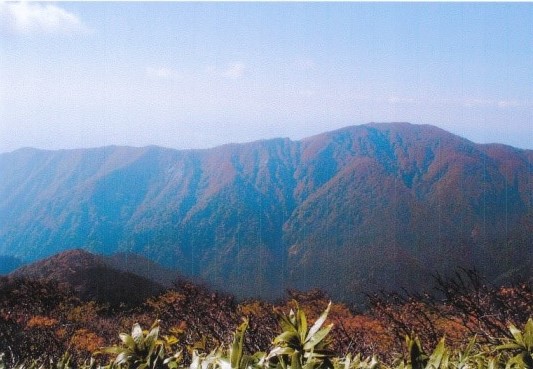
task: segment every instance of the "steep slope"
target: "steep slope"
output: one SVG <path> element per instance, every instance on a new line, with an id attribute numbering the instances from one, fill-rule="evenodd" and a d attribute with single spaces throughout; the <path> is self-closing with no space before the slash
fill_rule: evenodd
<path id="1" fill-rule="evenodd" d="M 402 124 L 370 125 L 328 133 L 304 142 L 304 157 L 310 157 L 303 178 L 313 178 L 323 165 L 343 168 L 332 172 L 323 185 L 298 208 L 286 224 L 286 241 L 288 245 L 293 283 L 302 287 L 317 286 L 327 288 L 333 281 L 322 276 L 338 275 L 338 282 L 348 294 L 370 287 L 386 286 L 390 288 L 409 287 L 416 289 L 431 283 L 430 274 L 449 272 L 458 266 L 475 267 L 493 278 L 503 277 L 504 270 L 525 276 L 532 274 L 533 226 L 531 215 L 533 201 L 531 189 L 532 167 L 526 151 L 502 147 L 498 151 L 489 146 L 477 145 L 433 127 Z"/>
<path id="2" fill-rule="evenodd" d="M 532 275 L 533 255 L 533 152 L 500 145 L 478 145 L 434 127 L 395 123 L 354 126 L 308 138 L 298 142 L 282 139 L 227 145 L 208 150 L 179 151 L 155 147 L 139 148 L 110 147 L 86 150 L 45 151 L 26 149 L 0 155 L 0 252 L 27 260 L 38 259 L 59 251 L 77 247 L 108 254 L 119 251 L 137 253 L 189 276 L 198 276 L 239 296 L 277 297 L 287 287 L 323 287 L 339 298 L 351 299 L 357 291 L 406 286 L 417 289 L 426 285 L 432 272 L 449 272 L 458 266 L 477 267 L 494 280 Z"/>

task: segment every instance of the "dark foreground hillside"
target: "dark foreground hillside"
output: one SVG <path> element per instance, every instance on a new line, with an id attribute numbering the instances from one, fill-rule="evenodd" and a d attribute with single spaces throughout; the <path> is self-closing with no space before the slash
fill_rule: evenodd
<path id="1" fill-rule="evenodd" d="M 355 301 L 359 293 L 404 287 L 413 290 L 429 287 L 431 273 L 448 273 L 458 267 L 475 268 L 497 284 L 533 276 L 533 152 L 500 145 L 479 145 L 434 127 L 395 123 L 354 126 L 297 141 L 279 139 L 223 146 L 207 150 L 180 151 L 153 147 L 138 148 L 112 147 L 78 150 L 45 151 L 26 149 L 0 155 L 0 255 L 10 255 L 28 262 L 68 249 L 80 248 L 105 254 L 118 252 L 137 253 L 189 277 L 199 277 L 240 297 L 277 298 L 287 288 L 322 288 L 338 300 Z"/>
<path id="2" fill-rule="evenodd" d="M 139 257 L 133 256 L 135 262 L 131 263 L 127 255 L 119 254 L 109 257 L 94 254 L 77 249 L 67 251 L 25 266 L 20 267 L 9 275 L 9 279 L 30 279 L 57 284 L 59 288 L 70 289 L 83 301 L 93 301 L 108 304 L 114 307 L 124 305 L 132 306 L 141 303 L 150 297 L 158 294 L 172 284 L 160 277 L 154 265 L 151 276 L 143 276 L 143 266 L 152 267 L 152 263 L 146 260 L 141 261 Z M 117 262 L 121 258 L 124 264 L 120 268 L 116 266 Z"/>

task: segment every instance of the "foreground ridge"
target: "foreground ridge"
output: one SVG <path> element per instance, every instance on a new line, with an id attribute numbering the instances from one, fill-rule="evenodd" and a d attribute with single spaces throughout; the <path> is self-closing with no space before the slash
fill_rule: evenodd
<path id="1" fill-rule="evenodd" d="M 185 362 L 183 347 L 176 336 L 159 336 L 160 322 L 156 320 L 148 331 L 143 331 L 139 324 L 134 324 L 130 334 L 124 333 L 119 334 L 121 344 L 99 350 L 96 355 L 106 354 L 111 355 L 110 363 L 106 365 L 98 364 L 93 356 L 89 362 L 81 363 L 78 368 L 182 368 L 245 369 L 300 368 L 319 369 L 323 368 L 340 369 L 400 368 L 427 369 L 462 368 L 470 367 L 487 368 L 533 368 L 533 319 L 529 318 L 522 331 L 513 325 L 508 328 L 513 338 L 504 338 L 499 346 L 479 347 L 474 336 L 466 347 L 450 350 L 443 337 L 431 353 L 425 352 L 419 339 L 413 336 L 406 336 L 407 359 L 399 359 L 393 364 L 388 365 L 382 362 L 374 355 L 363 359 L 360 354 L 355 355 L 337 356 L 329 347 L 328 335 L 333 325 L 323 326 L 331 307 L 331 301 L 325 310 L 312 326 L 308 328 L 306 315 L 298 306 L 287 315 L 280 314 L 280 325 L 283 331 L 272 341 L 273 346 L 268 353 L 258 352 L 250 355 L 245 352 L 245 336 L 249 322 L 245 319 L 235 332 L 232 343 L 228 346 L 221 346 L 207 354 L 193 347 L 190 360 Z M 42 365 L 35 361 L 14 365 L 13 368 L 38 367 L 69 368 L 75 366 L 68 353 L 59 358 Z M 0 367 L 6 368 L 5 355 L 0 353 Z"/>
<path id="2" fill-rule="evenodd" d="M 102 365 L 109 363 L 111 352 L 104 353 L 101 347 L 111 347 L 116 341 L 116 332 L 128 331 L 135 322 L 139 328 L 149 326 L 156 316 L 160 342 L 172 337 L 172 355 L 179 349 L 182 354 L 180 365 L 190 365 L 194 350 L 205 353 L 218 351 L 230 344 L 232 331 L 242 332 L 245 354 L 257 352 L 270 353 L 269 361 L 282 354 L 299 358 L 301 365 L 310 356 L 304 353 L 310 349 L 319 358 L 344 357 L 350 353 L 358 353 L 365 358 L 376 354 L 383 363 L 393 363 L 404 350 L 406 335 L 414 340 L 413 331 L 427 347 L 436 347 L 444 336 L 447 346 L 451 351 L 467 347 L 472 337 L 476 337 L 475 350 L 498 346 L 519 339 L 514 328 L 509 332 L 510 323 L 518 327 L 526 326 L 533 313 L 533 294 L 530 286 L 526 284 L 496 288 L 487 285 L 469 270 L 450 280 L 439 280 L 435 294 L 412 295 L 380 294 L 371 297 L 365 310 L 358 310 L 340 302 L 333 302 L 324 292 L 313 290 L 305 292 L 290 290 L 285 299 L 274 304 L 259 300 L 236 301 L 235 298 L 187 281 L 177 281 L 173 288 L 133 305 L 136 296 L 118 304 L 80 300 L 75 290 L 48 280 L 0 278 L 0 342 L 6 363 L 29 362 L 35 360 L 42 362 L 57 361 L 66 350 L 72 363 L 80 364 L 93 357 Z M 132 295 L 139 293 L 133 284 L 126 290 Z M 281 348 L 271 353 L 273 342 Z"/>

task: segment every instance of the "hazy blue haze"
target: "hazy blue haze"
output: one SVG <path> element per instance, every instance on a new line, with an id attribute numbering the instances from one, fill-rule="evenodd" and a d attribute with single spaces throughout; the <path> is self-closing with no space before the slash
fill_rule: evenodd
<path id="1" fill-rule="evenodd" d="M 229 142 L 238 142 L 281 136 L 295 139 L 348 125 L 377 121 L 404 121 L 433 124 L 477 142 L 500 142 L 524 148 L 533 149 L 533 3 L 142 3 L 74 3 L 1 3 L 0 11 L 0 153 L 27 146 L 51 149 L 100 146 L 112 144 L 141 146 L 152 144 L 178 148 L 209 147 Z"/>

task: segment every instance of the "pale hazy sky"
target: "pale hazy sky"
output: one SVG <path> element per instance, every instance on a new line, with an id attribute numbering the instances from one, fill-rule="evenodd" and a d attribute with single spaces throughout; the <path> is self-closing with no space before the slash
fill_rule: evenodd
<path id="1" fill-rule="evenodd" d="M 274 3 L 86 2 L 28 3 L 0 2 L 0 153 L 27 146 L 50 149 L 103 146 L 111 144 L 141 146 L 152 144 L 176 148 L 204 148 L 230 142 L 241 142 L 274 137 L 300 138 L 345 126 L 370 122 L 407 121 L 413 123 L 433 124 L 477 142 L 499 142 L 533 150 L 533 3 Z"/>

